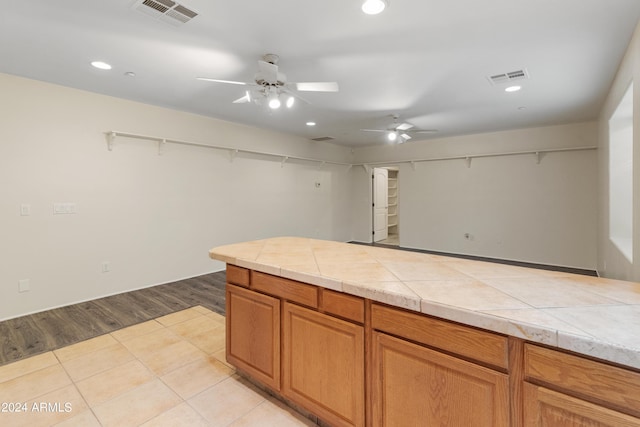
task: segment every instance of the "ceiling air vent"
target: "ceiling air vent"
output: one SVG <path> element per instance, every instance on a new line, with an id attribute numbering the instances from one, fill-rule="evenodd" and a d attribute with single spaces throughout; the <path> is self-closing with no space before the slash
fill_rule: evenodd
<path id="1" fill-rule="evenodd" d="M 491 84 L 496 85 L 504 83 L 508 83 L 529 78 L 527 71 L 524 69 L 518 70 L 506 73 L 498 74 L 487 77 Z"/>
<path id="2" fill-rule="evenodd" d="M 310 140 L 322 142 L 323 141 L 328 141 L 336 139 L 333 137 L 327 136 L 323 136 L 325 137 L 321 137 L 313 138 Z"/>
<path id="3" fill-rule="evenodd" d="M 173 25 L 180 25 L 185 23 L 198 16 L 198 13 L 188 8 L 183 5 L 172 0 L 137 0 L 133 6 L 134 9 L 141 12 Z"/>

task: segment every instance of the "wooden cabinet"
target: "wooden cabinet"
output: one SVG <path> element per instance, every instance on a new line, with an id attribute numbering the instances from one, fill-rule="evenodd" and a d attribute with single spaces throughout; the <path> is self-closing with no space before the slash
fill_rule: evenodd
<path id="1" fill-rule="evenodd" d="M 284 396 L 308 409 L 333 426 L 363 426 L 365 410 L 364 377 L 364 328 L 360 325 L 349 322 L 309 309 L 285 302 L 283 306 L 283 351 L 282 358 L 283 366 L 282 389 Z"/>
<path id="2" fill-rule="evenodd" d="M 611 364 L 499 334 L 288 279 L 228 265 L 226 340 L 227 360 L 241 371 L 333 426 L 348 426 L 549 427 L 640 427 L 640 371 Z"/>
<path id="3" fill-rule="evenodd" d="M 389 335 L 383 331 L 373 331 L 372 393 L 372 426 L 439 426 L 464 427 L 468 426 L 505 427 L 510 425 L 509 376 L 505 373 L 471 362 L 432 348 Z M 454 348 L 461 344 L 455 342 L 462 338 L 466 343 L 466 352 L 473 353 L 473 340 L 467 341 L 477 333 L 486 333 L 468 328 L 462 336 L 451 334 L 462 326 L 443 322 L 436 326 L 437 320 L 387 307 L 374 305 L 372 320 L 374 326 L 417 337 L 421 335 L 430 340 L 440 341 L 439 334 L 444 338 L 449 327 L 449 339 L 443 345 Z M 501 343 L 504 337 L 494 336 L 493 345 Z M 423 321 L 431 322 L 432 328 L 422 329 Z M 498 357 L 489 357 L 494 361 L 501 361 L 500 352 L 506 349 L 498 350 Z M 404 324 L 404 331 L 395 329 Z M 486 342 L 478 341 L 479 345 L 485 346 Z"/>
<path id="4" fill-rule="evenodd" d="M 576 427 L 581 426 L 604 427 L 624 427 L 631 426 L 640 427 L 640 373 L 597 361 L 532 344 L 524 344 L 524 377 L 527 382 L 524 385 L 524 418 L 526 427 Z"/>
<path id="5" fill-rule="evenodd" d="M 276 298 L 251 291 L 231 284 L 226 285 L 226 358 L 232 364 L 266 385 L 276 390 L 280 390 L 280 301 Z"/>
<path id="6" fill-rule="evenodd" d="M 536 385 L 525 383 L 524 388 L 524 399 L 525 427 L 640 427 L 640 419 L 576 398 Z"/>
<path id="7" fill-rule="evenodd" d="M 227 270 L 227 360 L 240 370 L 334 426 L 365 426 L 365 408 L 364 309 L 364 299 L 327 290 L 310 285 L 254 271 L 234 267 Z"/>

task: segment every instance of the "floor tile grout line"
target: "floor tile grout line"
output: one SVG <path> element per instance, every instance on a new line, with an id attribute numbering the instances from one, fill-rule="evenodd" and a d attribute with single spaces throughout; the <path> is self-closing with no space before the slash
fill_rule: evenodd
<path id="1" fill-rule="evenodd" d="M 217 386 L 227 381 L 239 381 L 241 386 L 245 386 L 260 396 L 260 402 L 249 410 L 240 414 L 227 425 L 232 425 L 239 420 L 263 406 L 271 399 L 270 395 L 263 390 L 255 388 L 254 384 L 246 384 L 242 381 L 243 377 L 237 373 L 237 371 L 227 365 L 213 354 L 219 353 L 219 350 L 208 352 L 200 349 L 205 355 L 213 361 L 229 368 L 228 374 L 222 379 L 212 384 L 208 384 L 206 388 L 187 398 L 183 398 L 172 386 L 163 379 L 163 377 L 181 368 L 197 361 L 191 361 L 162 374 L 153 371 L 136 355 L 129 351 L 132 355 L 132 359 L 118 366 L 135 361 L 151 374 L 152 379 L 131 389 L 119 394 L 120 397 L 123 393 L 130 393 L 154 380 L 160 383 L 169 390 L 170 394 L 174 396 L 176 400 L 174 404 L 160 412 L 139 423 L 142 424 L 147 423 L 173 410 L 184 403 L 193 411 L 195 415 L 207 425 L 211 426 L 216 424 L 211 422 L 199 411 L 192 405 L 191 400 Z M 74 380 L 57 353 L 52 352 L 55 363 L 49 366 L 60 366 L 64 371 L 67 377 L 82 400 L 98 424 L 104 427 L 103 419 L 102 421 L 95 410 L 99 405 L 103 405 L 119 396 L 113 396 L 108 400 L 92 406 L 87 400 L 87 396 L 80 391 L 79 383 L 96 375 L 102 374 L 109 369 L 104 370 L 82 379 Z M 177 323 L 169 325 L 161 325 L 157 330 L 168 329 L 178 337 L 181 341 L 190 343 L 192 338 L 178 334 L 171 331 L 171 327 L 204 317 L 207 318 L 214 312 L 210 310 L 210 313 L 198 313 L 198 315 Z M 93 350 L 83 355 L 89 355 L 96 352 L 111 347 L 108 346 Z M 116 342 L 111 345 L 122 344 L 120 341 L 112 337 Z M 81 413 L 74 416 L 78 416 L 85 413 L 83 410 Z M 218 319 L 209 319 L 214 322 Z M 72 419 L 73 415 L 65 420 Z M 146 335 L 146 333 L 138 336 L 137 337 Z M 65 347 L 76 345 L 76 343 Z M 68 360 L 75 360 L 75 358 Z"/>
<path id="2" fill-rule="evenodd" d="M 162 383 L 174 395 L 179 399 L 179 403 L 167 409 L 161 413 L 141 422 L 140 425 L 144 424 L 156 418 L 173 409 L 181 404 L 186 402 L 173 388 L 162 379 L 162 377 L 149 368 L 139 357 L 127 349 L 132 355 L 135 361 L 139 362 L 141 366 L 151 374 L 152 378 L 151 380 L 146 382 L 126 391 L 126 393 L 132 392 L 156 380 Z M 86 401 L 86 397 L 78 390 L 78 391 L 98 422 L 103 425 L 100 419 L 94 409 L 116 399 L 122 395 L 111 396 L 111 398 L 99 404 L 92 406 Z M 105 370 L 83 379 L 80 382 L 97 375 L 101 374 L 109 370 Z M 151 332 L 130 338 L 133 339 L 152 333 Z M 163 329 L 168 329 L 168 327 L 160 323 Z M 77 389 L 77 383 L 73 379 L 74 385 Z M 182 340 L 187 341 L 185 338 L 180 336 Z M 165 375 L 173 371 L 173 370 L 164 374 Z M 203 416 L 198 413 L 201 417 Z M 117 342 L 121 344 L 120 341 Z"/>

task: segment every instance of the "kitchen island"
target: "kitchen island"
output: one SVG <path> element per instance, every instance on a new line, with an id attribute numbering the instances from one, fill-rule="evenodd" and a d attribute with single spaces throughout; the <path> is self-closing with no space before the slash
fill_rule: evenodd
<path id="1" fill-rule="evenodd" d="M 565 273 L 375 247 L 303 238 L 282 237 L 222 246 L 209 251 L 211 258 L 227 263 L 227 359 L 242 372 L 331 425 L 465 425 L 486 426 L 557 425 L 640 426 L 640 284 Z"/>

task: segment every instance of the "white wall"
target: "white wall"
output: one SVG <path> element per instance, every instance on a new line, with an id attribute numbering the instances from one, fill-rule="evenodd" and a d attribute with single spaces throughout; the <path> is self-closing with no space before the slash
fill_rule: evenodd
<path id="1" fill-rule="evenodd" d="M 614 81 L 609 91 L 607 99 L 601 111 L 599 122 L 599 161 L 598 165 L 600 173 L 598 185 L 599 191 L 598 207 L 599 205 L 598 264 L 599 270 L 603 276 L 625 280 L 640 281 L 640 262 L 637 257 L 640 252 L 640 148 L 640 98 L 640 43 L 640 26 L 637 27 Z M 609 120 L 623 97 L 631 82 L 635 82 L 633 90 L 633 158 L 632 207 L 633 211 L 632 240 L 634 259 L 630 262 L 616 245 L 610 240 L 609 217 L 610 206 L 609 179 L 611 172 L 609 154 Z"/>
<path id="2" fill-rule="evenodd" d="M 289 161 L 281 168 L 280 159 L 240 154 L 232 161 L 227 151 L 168 144 L 163 155 L 158 155 L 157 146 L 150 141 L 117 139 L 112 151 L 108 151 L 104 132 L 112 130 L 337 161 L 348 161 L 350 151 L 334 146 L 194 115 L 6 75 L 0 75 L 0 222 L 2 226 L 0 282 L 0 320 L 63 305 L 220 270 L 223 265 L 208 258 L 209 248 L 228 243 L 281 235 L 306 236 L 346 241 L 350 239 L 350 172 L 347 167 Z M 55 202 L 76 202 L 77 215 L 52 215 Z M 20 279 L 30 279 L 31 292 L 17 293 Z M 31 205 L 31 216 L 20 216 L 21 204 Z M 103 261 L 111 262 L 111 272 L 101 273 Z"/>
<path id="3" fill-rule="evenodd" d="M 474 158 L 468 168 L 465 160 L 446 160 L 415 163 L 415 169 L 408 163 L 399 163 L 399 199 L 400 245 L 405 247 L 579 268 L 592 269 L 596 268 L 597 212 L 597 150 L 587 150 L 542 154 L 539 165 L 533 155 Z M 597 123 L 586 123 L 516 130 L 408 143 L 401 145 L 356 150 L 355 161 L 366 163 L 384 162 L 390 166 L 395 161 L 538 150 L 549 148 L 594 147 L 597 143 Z M 354 197 L 355 240 L 370 241 L 370 202 L 362 200 L 370 193 L 370 179 L 361 167 L 353 176 L 358 197 Z M 464 238 L 467 232 L 471 239 Z"/>

